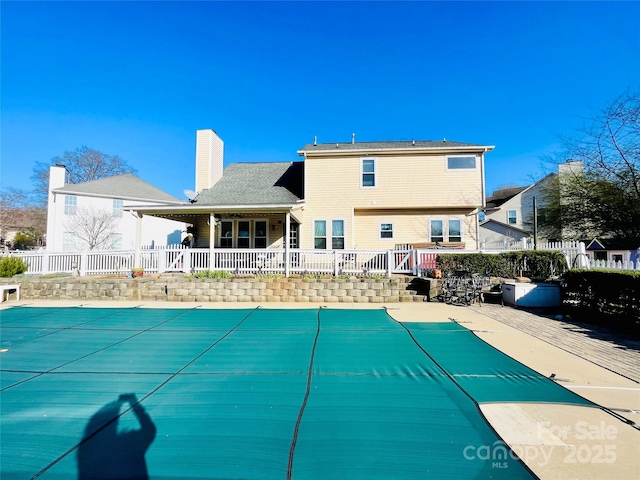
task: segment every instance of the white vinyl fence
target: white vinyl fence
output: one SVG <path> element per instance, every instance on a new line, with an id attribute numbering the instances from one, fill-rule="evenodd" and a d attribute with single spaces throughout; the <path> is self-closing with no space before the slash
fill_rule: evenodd
<path id="1" fill-rule="evenodd" d="M 299 274 L 316 273 L 339 275 L 390 275 L 394 273 L 418 275 L 423 269 L 435 268 L 437 254 L 483 253 L 496 254 L 502 250 L 414 249 L 407 246 L 394 250 L 375 251 L 361 250 L 316 250 L 290 249 L 287 254 L 284 249 L 227 249 L 189 248 L 180 245 L 160 248 L 145 248 L 140 251 L 140 266 L 148 273 L 180 272 L 187 273 L 210 270 L 217 271 L 227 271 L 234 274 L 287 273 Z M 52 253 L 29 251 L 17 251 L 0 254 L 23 258 L 29 265 L 28 274 L 66 273 L 76 272 L 80 275 L 129 274 L 135 265 L 135 251 L 97 251 Z M 570 268 L 604 268 L 624 270 L 640 270 L 640 262 L 605 262 L 591 261 L 585 252 L 584 243 L 572 242 L 538 244 L 538 250 L 558 250 L 564 254 Z M 520 245 L 520 250 L 533 249 L 532 244 Z M 508 250 L 516 250 L 510 246 Z"/>

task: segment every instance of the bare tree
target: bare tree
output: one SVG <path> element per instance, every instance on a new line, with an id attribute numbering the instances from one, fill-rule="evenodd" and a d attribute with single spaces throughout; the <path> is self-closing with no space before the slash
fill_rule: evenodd
<path id="1" fill-rule="evenodd" d="M 7 188 L 0 191 L 0 235 L 4 238 L 10 230 L 27 233 L 34 239 L 35 244 L 42 245 L 44 234 L 46 230 L 46 210 L 33 202 L 29 194 L 22 190 L 11 188 Z"/>
<path id="2" fill-rule="evenodd" d="M 612 104 L 594 115 L 588 123 L 575 136 L 562 138 L 566 151 L 564 157 L 582 162 L 583 170 L 580 175 L 560 175 L 555 187 L 552 183 L 544 195 L 544 208 L 540 226 L 550 231 L 563 232 L 563 240 L 567 232 L 571 232 L 570 237 L 584 239 L 598 236 L 614 238 L 640 238 L 640 93 L 627 92 L 615 100 Z"/>
<path id="3" fill-rule="evenodd" d="M 116 228 L 117 220 L 110 211 L 93 209 L 94 208 L 77 208 L 75 215 L 69 215 L 65 223 L 65 229 L 81 241 L 91 250 L 111 247 L 111 240 Z"/>
<path id="4" fill-rule="evenodd" d="M 105 154 L 82 145 L 74 151 L 67 151 L 61 156 L 56 156 L 48 162 L 36 162 L 32 176 L 34 184 L 34 196 L 41 205 L 46 204 L 49 184 L 49 166 L 54 165 L 64 165 L 69 173 L 69 182 L 74 183 L 80 183 L 117 175 L 129 173 L 135 174 L 136 170 L 119 157 Z"/>

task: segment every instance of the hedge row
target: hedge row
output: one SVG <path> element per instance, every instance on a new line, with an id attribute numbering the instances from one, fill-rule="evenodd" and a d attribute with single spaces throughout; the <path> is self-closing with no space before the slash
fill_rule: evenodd
<path id="1" fill-rule="evenodd" d="M 524 276 L 537 279 L 547 279 L 551 277 L 559 277 L 569 269 L 565 257 L 560 251 L 516 251 L 497 254 L 481 254 L 475 253 L 463 254 L 439 254 L 436 258 L 436 264 L 444 276 L 456 270 L 464 270 L 474 273 L 478 273 L 490 276 L 509 278 L 514 278 Z"/>
<path id="2" fill-rule="evenodd" d="M 574 319 L 588 323 L 604 325 L 620 330 L 635 333 L 640 333 L 640 272 L 628 271 L 594 270 L 577 270 L 567 271 L 563 277 L 563 313 Z"/>

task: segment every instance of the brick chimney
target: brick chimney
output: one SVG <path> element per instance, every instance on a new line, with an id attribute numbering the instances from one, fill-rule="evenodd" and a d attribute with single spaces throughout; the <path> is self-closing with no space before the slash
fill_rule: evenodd
<path id="1" fill-rule="evenodd" d="M 223 153 L 224 143 L 211 128 L 203 130 L 197 130 L 196 149 L 195 189 L 198 194 L 203 190 L 210 188 L 222 177 L 223 165 Z"/>

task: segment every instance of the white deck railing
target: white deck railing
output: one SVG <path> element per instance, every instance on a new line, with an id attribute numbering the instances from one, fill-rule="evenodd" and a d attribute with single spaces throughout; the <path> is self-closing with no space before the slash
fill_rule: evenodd
<path id="1" fill-rule="evenodd" d="M 366 250 L 318 250 L 290 249 L 287 256 L 284 249 L 229 249 L 187 248 L 180 246 L 140 250 L 140 266 L 147 272 L 154 273 L 177 272 L 189 273 L 208 270 L 225 271 L 236 274 L 283 273 L 304 274 L 310 273 L 361 275 L 374 274 L 391 276 L 392 272 L 417 275 L 424 269 L 435 268 L 437 254 L 501 253 L 497 250 L 419 249 L 406 248 L 395 250 L 374 251 Z M 110 274 L 128 274 L 135 265 L 135 251 L 123 251 L 54 252 L 13 251 L 0 253 L 23 258 L 29 265 L 27 274 L 68 273 L 77 272 L 81 275 Z M 592 261 L 585 253 L 584 243 L 564 242 L 537 245 L 539 250 L 557 250 L 563 252 L 570 268 L 602 268 L 622 270 L 640 270 L 640 262 L 612 262 Z"/>

